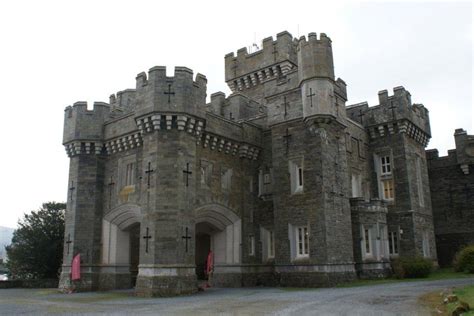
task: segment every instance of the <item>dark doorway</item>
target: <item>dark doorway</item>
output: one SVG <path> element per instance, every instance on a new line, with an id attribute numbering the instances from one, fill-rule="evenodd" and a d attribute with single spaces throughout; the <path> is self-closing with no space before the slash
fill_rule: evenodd
<path id="1" fill-rule="evenodd" d="M 207 257 L 210 250 L 210 235 L 202 232 L 196 232 L 196 250 L 195 255 L 196 273 L 198 280 L 207 280 L 207 276 L 205 273 Z"/>
<path id="2" fill-rule="evenodd" d="M 129 232 L 130 244 L 130 267 L 131 283 L 131 287 L 135 287 L 138 271 L 140 247 L 140 225 L 136 224 L 130 228 Z"/>

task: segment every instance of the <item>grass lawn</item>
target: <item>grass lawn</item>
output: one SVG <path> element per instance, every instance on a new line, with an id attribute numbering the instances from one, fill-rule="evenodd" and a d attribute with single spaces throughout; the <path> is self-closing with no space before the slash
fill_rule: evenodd
<path id="1" fill-rule="evenodd" d="M 399 279 L 392 277 L 384 279 L 372 280 L 357 280 L 352 282 L 339 285 L 336 287 L 353 287 L 371 285 L 383 284 L 387 284 L 401 282 L 426 281 L 440 280 L 449 279 L 470 278 L 474 278 L 474 274 L 471 274 L 456 272 L 451 268 L 441 268 L 431 273 L 428 277 L 424 278 L 411 278 Z"/>
<path id="2" fill-rule="evenodd" d="M 443 301 L 444 298 L 447 293 L 443 294 L 439 292 L 432 292 L 424 295 L 420 298 L 420 302 L 424 305 L 428 306 L 433 312 L 433 314 L 444 316 L 445 315 L 451 315 L 454 310 L 458 305 L 456 302 L 452 303 L 444 304 Z M 453 290 L 453 293 L 458 296 L 458 300 L 468 303 L 471 309 L 469 312 L 462 314 L 474 316 L 474 285 L 469 286 Z"/>
<path id="3" fill-rule="evenodd" d="M 468 303 L 471 309 L 469 312 L 462 314 L 465 315 L 474 315 L 474 285 L 473 285 L 462 288 L 456 289 L 452 292 L 457 295 L 459 300 Z M 447 305 L 448 312 L 451 314 L 454 309 L 456 308 L 456 304 L 455 303 L 451 303 Z"/>

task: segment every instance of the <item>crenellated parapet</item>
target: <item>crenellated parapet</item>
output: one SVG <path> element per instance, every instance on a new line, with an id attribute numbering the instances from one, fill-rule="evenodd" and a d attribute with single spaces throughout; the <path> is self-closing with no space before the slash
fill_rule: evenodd
<path id="1" fill-rule="evenodd" d="M 318 38 L 316 33 L 309 33 L 307 40 L 304 35 L 299 39 L 297 48 L 298 58 L 298 74 L 300 82 L 315 78 L 329 78 L 334 80 L 334 67 L 332 49 L 332 44 L 331 40 L 325 33 L 321 33 L 319 39 Z"/>
<path id="2" fill-rule="evenodd" d="M 111 108 L 111 116 L 116 116 L 125 113 L 133 111 L 135 108 L 135 103 L 136 89 L 127 89 L 118 92 L 115 94 L 110 95 L 109 99 L 109 103 Z"/>
<path id="3" fill-rule="evenodd" d="M 65 147 L 67 154 L 71 157 L 80 154 L 100 154 L 103 150 L 104 135 L 103 134 L 103 123 L 109 118 L 110 110 L 109 104 L 101 102 L 94 102 L 93 109 L 88 111 L 87 106 L 87 102 L 77 102 L 72 106 L 66 107 L 65 111 L 63 137 L 63 144 Z"/>
<path id="4" fill-rule="evenodd" d="M 206 101 L 207 78 L 201 74 L 197 74 L 194 80 L 192 70 L 185 67 L 175 67 L 173 77 L 166 77 L 166 67 L 162 66 L 156 66 L 149 70 L 148 75 L 144 72 L 137 75 L 136 80 L 135 115 L 138 119 L 151 113 L 187 113 L 191 115 L 202 117 L 204 116 Z"/>
<path id="5" fill-rule="evenodd" d="M 468 135 L 466 131 L 462 129 L 456 129 L 454 136 L 455 138 L 456 149 L 456 153 L 457 161 L 461 168 L 464 174 L 470 174 L 470 168 L 474 168 L 474 135 Z"/>
<path id="6" fill-rule="evenodd" d="M 267 81 L 275 79 L 286 74 L 297 67 L 296 48 L 296 43 L 292 36 L 289 32 L 285 31 L 277 34 L 276 41 L 271 37 L 265 38 L 262 43 L 262 49 L 252 53 L 248 53 L 247 48 L 242 48 L 237 51 L 236 57 L 233 52 L 225 55 L 225 80 L 232 92 L 241 91 L 246 89 L 250 89 Z"/>
<path id="7" fill-rule="evenodd" d="M 410 94 L 403 86 L 393 88 L 394 94 L 390 97 L 386 89 L 379 92 L 379 105 L 371 107 L 365 102 L 353 105 L 346 108 L 347 116 L 367 128 L 371 138 L 384 137 L 390 134 L 400 133 L 404 133 L 425 147 L 428 143 L 431 135 L 428 110 L 421 104 L 412 104 Z"/>
<path id="8" fill-rule="evenodd" d="M 435 168 L 445 167 L 451 165 L 458 165 L 461 170 L 462 170 L 463 174 L 468 175 L 474 172 L 474 135 L 468 135 L 464 129 L 460 128 L 461 129 L 456 129 L 454 135 L 456 148 L 448 151 L 448 156 L 444 156 L 440 157 L 437 149 L 426 150 L 427 159 L 432 167 Z"/>
<path id="9" fill-rule="evenodd" d="M 250 119 L 255 117 L 265 112 L 264 107 L 259 103 L 244 95 L 240 93 L 234 93 L 226 98 L 225 94 L 221 92 L 218 92 L 211 95 L 211 102 L 207 106 L 207 111 L 214 114 L 221 116 L 226 119 L 233 121 L 241 121 Z"/>

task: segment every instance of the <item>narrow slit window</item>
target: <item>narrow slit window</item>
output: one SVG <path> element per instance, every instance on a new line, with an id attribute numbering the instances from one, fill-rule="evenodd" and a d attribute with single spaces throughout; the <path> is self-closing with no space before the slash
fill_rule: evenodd
<path id="1" fill-rule="evenodd" d="M 298 183 L 301 188 L 303 185 L 303 171 L 301 167 L 298 167 Z"/>

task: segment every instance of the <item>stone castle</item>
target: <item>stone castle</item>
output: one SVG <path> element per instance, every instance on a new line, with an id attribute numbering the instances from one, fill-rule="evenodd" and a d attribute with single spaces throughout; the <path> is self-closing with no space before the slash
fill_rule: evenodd
<path id="1" fill-rule="evenodd" d="M 423 256 L 438 262 L 433 223 L 432 197 L 436 192 L 430 191 L 428 165 L 424 150 L 430 138 L 429 112 L 422 104 L 412 104 L 409 91 L 397 86 L 391 95 L 385 90 L 379 92 L 379 105 L 369 107 L 367 103 L 347 105 L 346 82 L 335 77 L 331 41 L 325 34 L 310 33 L 307 38 L 294 39 L 287 31 L 264 40 L 262 49 L 250 54 L 245 48 L 225 56 L 225 79 L 232 92 L 228 97 L 222 91 L 210 95 L 210 103 L 206 103 L 206 77 L 184 67 L 176 67 L 172 77 L 167 76 L 165 67 L 158 66 L 136 76 L 136 89 L 127 89 L 111 96 L 109 104 L 95 101 L 93 110 L 88 110 L 85 101 L 66 107 L 63 142 L 70 160 L 64 253 L 60 288 L 70 288 L 70 264 L 74 254 L 81 253 L 81 280 L 74 285 L 78 291 L 135 287 L 138 294 L 166 296 L 197 292 L 197 279 L 204 278 L 204 267 L 209 250 L 213 251 L 215 264 L 211 282 L 213 286 L 328 286 L 358 278 L 382 277 L 390 273 L 390 259 L 397 256 Z M 469 172 L 473 162 L 472 145 L 469 153 L 451 157 L 443 165 L 460 163 Z M 436 164 L 433 153 L 429 153 L 430 164 Z"/>

